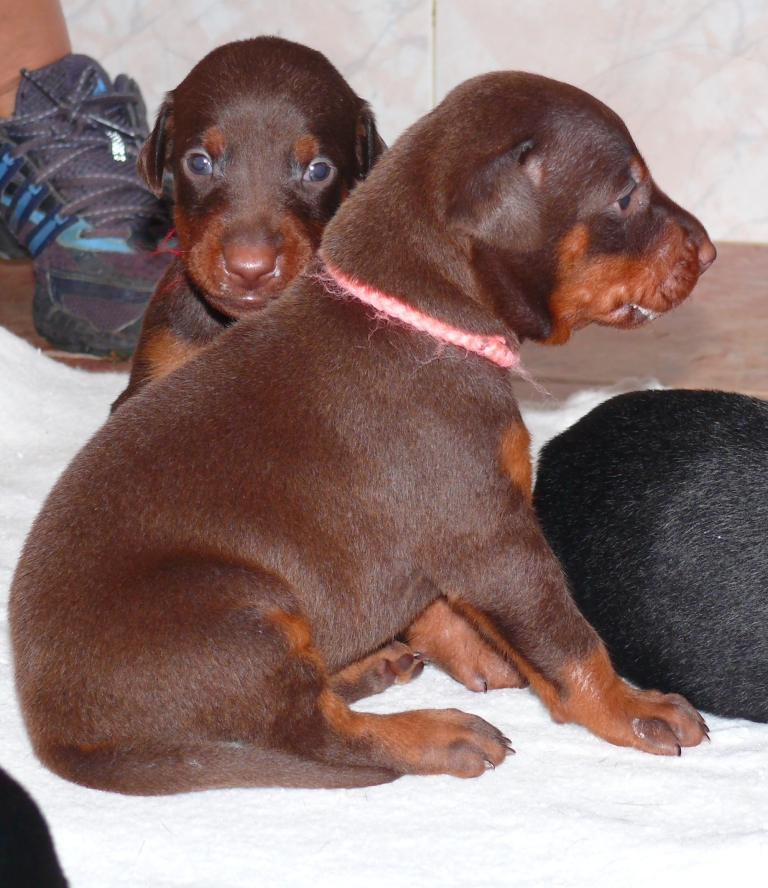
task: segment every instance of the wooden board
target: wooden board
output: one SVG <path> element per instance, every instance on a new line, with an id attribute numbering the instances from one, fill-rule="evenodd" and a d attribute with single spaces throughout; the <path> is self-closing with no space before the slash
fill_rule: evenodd
<path id="1" fill-rule="evenodd" d="M 528 342 L 523 348 L 523 360 L 536 379 L 558 400 L 582 388 L 653 378 L 668 386 L 692 388 L 716 388 L 743 392 L 768 398 L 768 245 L 718 244 L 718 259 L 701 279 L 693 294 L 681 307 L 639 331 L 620 331 L 593 326 L 577 333 L 566 346 L 544 347 Z M 68 355 L 54 349 L 35 333 L 31 316 L 33 284 L 31 264 L 25 261 L 0 262 L 0 323 L 37 346 L 55 359 L 96 371 L 126 370 L 127 363 Z M 542 402 L 542 398 L 528 384 L 519 384 L 520 398 Z"/>

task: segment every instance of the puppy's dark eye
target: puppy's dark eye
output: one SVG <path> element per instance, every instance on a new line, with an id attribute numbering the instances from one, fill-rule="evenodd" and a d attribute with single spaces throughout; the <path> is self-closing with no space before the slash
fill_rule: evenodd
<path id="1" fill-rule="evenodd" d="M 330 161 L 325 158 L 319 157 L 311 161 L 306 170 L 303 176 L 303 180 L 308 182 L 317 183 L 327 181 L 334 171 L 334 168 Z"/>
<path id="2" fill-rule="evenodd" d="M 213 171 L 211 159 L 207 155 L 200 153 L 192 153 L 186 159 L 186 165 L 190 172 L 197 176 L 210 176 Z"/>
<path id="3" fill-rule="evenodd" d="M 622 211 L 627 209 L 631 201 L 631 193 L 619 198 L 617 202 L 619 207 Z"/>

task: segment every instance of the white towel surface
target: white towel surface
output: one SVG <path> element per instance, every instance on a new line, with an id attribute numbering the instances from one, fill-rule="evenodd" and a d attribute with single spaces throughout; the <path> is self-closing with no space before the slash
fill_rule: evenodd
<path id="1" fill-rule="evenodd" d="M 583 886 L 587 888 L 695 888 L 768 886 L 768 726 L 708 717 L 712 739 L 679 758 L 660 758 L 608 745 L 579 726 L 554 724 L 530 690 L 507 690 L 475 695 L 429 666 L 417 680 L 356 705 L 378 713 L 425 707 L 456 707 L 478 714 L 502 729 L 518 752 L 501 766 L 472 781 L 446 777 L 405 777 L 389 785 L 359 790 L 228 790 L 161 798 L 124 797 L 74 786 L 46 771 L 36 760 L 26 736 L 14 692 L 6 605 L 13 569 L 27 531 L 48 489 L 76 451 L 106 418 L 109 405 L 126 384 L 124 375 L 90 374 L 57 364 L 0 328 L 0 576 L 3 598 L 0 660 L 0 763 L 31 792 L 47 818 L 71 888 L 232 888 L 310 886 L 365 888 L 480 886 Z M 524 411 L 536 444 L 565 427 L 606 396 L 592 391 L 575 397 L 558 409 Z"/>

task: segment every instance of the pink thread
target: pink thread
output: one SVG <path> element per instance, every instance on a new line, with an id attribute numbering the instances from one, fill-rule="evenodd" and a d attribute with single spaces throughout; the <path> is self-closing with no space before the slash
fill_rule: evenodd
<path id="1" fill-rule="evenodd" d="M 326 263 L 326 271 L 342 289 L 360 301 L 374 308 L 379 315 L 399 321 L 431 336 L 441 342 L 452 344 L 479 355 L 502 367 L 511 369 L 530 381 L 530 376 L 523 367 L 517 354 L 510 349 L 505 339 L 501 335 L 489 336 L 469 333 L 453 327 L 369 286 L 350 279 Z"/>

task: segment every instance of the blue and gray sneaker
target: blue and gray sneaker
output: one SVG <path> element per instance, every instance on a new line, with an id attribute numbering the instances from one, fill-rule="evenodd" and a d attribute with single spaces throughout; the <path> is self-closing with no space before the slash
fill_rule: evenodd
<path id="1" fill-rule="evenodd" d="M 141 181 L 135 167 L 138 152 L 148 133 L 145 108 L 137 84 L 121 73 L 112 84 L 101 66 L 86 56 L 72 54 L 35 72 L 23 71 L 13 117 L 0 119 L 0 255 L 8 259 L 32 255 L 35 276 L 34 319 L 37 330 L 52 344 L 67 351 L 126 357 L 132 355 L 146 304 L 170 259 L 167 253 L 158 252 L 158 245 L 172 227 L 168 210 Z"/>

